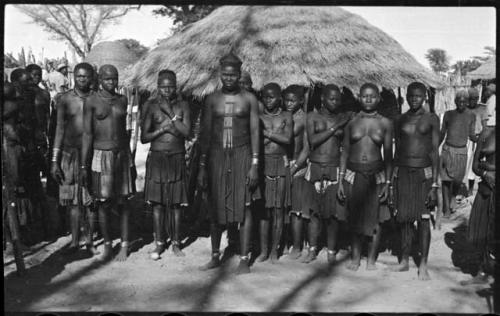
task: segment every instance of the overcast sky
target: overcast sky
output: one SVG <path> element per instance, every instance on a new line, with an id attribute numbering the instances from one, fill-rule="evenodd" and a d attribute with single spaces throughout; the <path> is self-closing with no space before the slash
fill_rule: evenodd
<path id="1" fill-rule="evenodd" d="M 361 16 L 369 22 L 391 36 L 397 41 L 424 66 L 429 67 L 424 56 L 428 48 L 441 48 L 446 50 L 451 57 L 452 62 L 483 54 L 483 46 L 495 46 L 496 32 L 496 10 L 492 7 L 375 7 L 342 7 L 345 9 Z M 44 47 L 44 57 L 52 58 L 63 56 L 64 49 L 69 52 L 68 46 L 62 42 L 52 40 L 50 35 L 37 26 L 30 23 L 30 19 L 10 4 L 5 9 L 5 22 L 4 51 L 14 53 L 15 57 L 23 46 L 27 52 L 30 46 L 38 59 Z M 102 40 L 113 40 L 125 38 L 133 38 L 150 47 L 156 44 L 157 40 L 168 36 L 172 25 L 171 20 L 165 17 L 156 17 L 151 14 L 152 10 L 159 6 L 143 5 L 139 11 L 133 10 L 119 21 L 116 25 L 109 25 L 102 34 Z"/>

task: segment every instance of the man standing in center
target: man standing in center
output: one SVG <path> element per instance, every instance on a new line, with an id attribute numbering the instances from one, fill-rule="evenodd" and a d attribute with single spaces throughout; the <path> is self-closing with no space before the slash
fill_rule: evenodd
<path id="1" fill-rule="evenodd" d="M 163 227 L 166 227 L 171 239 L 172 249 L 176 256 L 185 256 L 180 248 L 179 237 L 181 213 L 181 207 L 187 205 L 186 167 L 185 156 L 185 139 L 189 136 L 191 127 L 189 105 L 184 101 L 178 99 L 176 92 L 176 74 L 170 70 L 161 70 L 158 75 L 158 86 L 159 96 L 147 102 L 145 106 L 147 110 L 142 125 L 141 142 L 145 143 L 152 142 L 146 165 L 145 200 L 153 205 L 154 225 L 156 244 L 156 248 L 151 254 L 152 260 L 157 260 L 165 249 L 165 242 L 163 234 Z"/>
<path id="2" fill-rule="evenodd" d="M 201 123 L 200 143 L 201 147 L 200 170 L 198 176 L 198 183 L 203 188 L 208 187 L 212 213 L 211 220 L 211 231 L 212 253 L 211 261 L 199 268 L 203 270 L 212 269 L 220 266 L 220 246 L 222 230 L 221 225 L 236 224 L 240 225 L 241 260 L 236 272 L 240 274 L 250 272 L 249 265 L 249 249 L 252 225 L 252 215 L 250 207 L 252 200 L 260 197 L 260 191 L 256 191 L 258 180 L 259 132 L 259 124 L 258 101 L 252 93 L 241 89 L 238 83 L 241 73 L 241 60 L 231 53 L 220 59 L 220 73 L 222 84 L 222 89 L 207 97 Z"/>

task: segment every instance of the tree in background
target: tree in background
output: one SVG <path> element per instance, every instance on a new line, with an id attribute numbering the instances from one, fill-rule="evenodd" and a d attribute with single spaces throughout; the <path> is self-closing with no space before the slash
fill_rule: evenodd
<path id="1" fill-rule="evenodd" d="M 425 57 L 429 62 L 431 68 L 434 72 L 439 73 L 443 73 L 449 70 L 450 66 L 449 65 L 449 59 L 450 59 L 446 51 L 442 49 L 436 48 L 432 48 L 428 50 L 425 56 Z"/>
<path id="2" fill-rule="evenodd" d="M 452 68 L 454 74 L 460 75 L 464 76 L 465 75 L 469 72 L 473 71 L 478 68 L 483 63 L 476 59 L 471 59 L 469 60 L 458 61 L 450 67 Z"/>
<path id="3" fill-rule="evenodd" d="M 29 16 L 35 24 L 42 26 L 44 29 L 53 35 L 55 39 L 68 42 L 79 56 L 83 59 L 91 49 L 93 44 L 98 40 L 103 28 L 111 23 L 115 22 L 121 17 L 127 14 L 130 9 L 137 8 L 139 6 L 107 5 L 82 5 L 15 5 L 19 10 Z"/>
<path id="4" fill-rule="evenodd" d="M 120 42 L 124 44 L 127 48 L 135 53 L 139 58 L 146 54 L 147 53 L 149 49 L 143 45 L 138 41 L 134 39 L 121 39 L 117 41 Z"/>
<path id="5" fill-rule="evenodd" d="M 173 19 L 173 23 L 175 27 L 173 29 L 174 33 L 182 30 L 188 25 L 197 21 L 203 18 L 220 6 L 214 5 L 184 5 L 178 6 L 168 5 L 164 5 L 163 8 L 153 10 L 153 14 L 161 16 L 167 16 Z"/>
<path id="6" fill-rule="evenodd" d="M 483 62 L 494 56 L 496 56 L 496 48 L 491 46 L 486 46 L 482 49 L 486 50 L 482 53 L 486 56 L 477 56 L 471 57 L 476 60 L 477 60 L 482 63 Z"/>

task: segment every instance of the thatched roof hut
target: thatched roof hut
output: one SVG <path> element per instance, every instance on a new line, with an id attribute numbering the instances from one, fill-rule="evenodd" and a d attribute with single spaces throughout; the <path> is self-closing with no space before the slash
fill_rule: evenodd
<path id="1" fill-rule="evenodd" d="M 231 50 L 243 60 L 243 68 L 252 74 L 255 88 L 259 88 L 267 82 L 275 81 L 284 86 L 291 84 L 299 84 L 308 86 L 316 82 L 333 83 L 355 89 L 365 82 L 370 81 L 389 88 L 407 85 L 412 81 L 419 80 L 431 86 L 441 86 L 439 78 L 423 67 L 392 38 L 360 17 L 337 7 L 279 6 L 225 6 L 216 10 L 203 19 L 193 24 L 185 30 L 161 42 L 159 46 L 147 54 L 125 73 L 123 83 L 153 90 L 156 84 L 158 70 L 168 68 L 177 72 L 179 89 L 184 93 L 198 97 L 202 97 L 216 90 L 221 85 L 217 74 L 219 58 Z"/>
<path id="2" fill-rule="evenodd" d="M 473 71 L 467 74 L 468 77 L 472 79 L 491 79 L 496 78 L 496 58 L 497 57 L 493 56 L 483 63 L 480 67 Z"/>
<path id="3" fill-rule="evenodd" d="M 113 64 L 118 70 L 121 79 L 124 73 L 125 69 L 129 66 L 138 61 L 139 58 L 135 52 L 131 50 L 123 43 L 119 41 L 104 41 L 106 42 L 101 42 L 95 45 L 87 56 L 84 61 L 92 64 L 97 64 L 99 67 L 105 64 Z"/>

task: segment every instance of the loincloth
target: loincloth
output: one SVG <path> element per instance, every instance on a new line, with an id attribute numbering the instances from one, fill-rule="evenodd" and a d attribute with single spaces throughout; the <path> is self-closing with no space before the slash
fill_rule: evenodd
<path id="1" fill-rule="evenodd" d="M 288 208 L 291 204 L 291 179 L 287 158 L 282 155 L 264 155 L 264 190 L 265 208 Z"/>
<path id="2" fill-rule="evenodd" d="M 209 199 L 211 207 L 211 216 L 212 220 L 220 224 L 234 223 L 237 222 L 242 223 L 244 220 L 245 208 L 249 206 L 253 200 L 259 199 L 262 196 L 258 187 L 252 192 L 246 183 L 249 170 L 251 166 L 251 151 L 249 143 L 238 147 L 227 149 L 212 147 L 209 154 L 207 167 L 208 171 Z"/>
<path id="3" fill-rule="evenodd" d="M 442 181 L 447 181 L 462 182 L 465 176 L 466 171 L 467 157 L 467 148 L 466 146 L 458 148 L 457 147 L 453 147 L 445 143 L 442 147 L 441 158 L 441 172 L 440 172 Z"/>
<path id="4" fill-rule="evenodd" d="M 380 223 L 390 219 L 390 213 L 386 203 L 380 203 L 379 196 L 386 182 L 382 162 L 374 162 L 376 163 L 362 164 L 348 163 L 346 173 L 344 179 L 344 185 L 346 198 L 347 216 L 348 221 L 351 231 L 368 236 L 371 236 L 376 233 Z"/>
<path id="5" fill-rule="evenodd" d="M 339 220 L 346 220 L 346 214 L 345 207 L 339 203 L 337 196 L 339 176 L 339 169 L 338 165 L 334 164 L 314 162 L 310 162 L 310 181 L 313 186 L 313 197 L 311 206 L 312 212 L 319 213 L 322 218 L 329 218 L 333 217 Z"/>
<path id="6" fill-rule="evenodd" d="M 408 222 L 420 221 L 423 214 L 429 214 L 430 211 L 426 204 L 427 197 L 432 185 L 432 168 L 431 166 L 420 168 L 416 168 L 404 166 L 397 166 L 394 170 L 394 200 L 397 211 L 396 218 L 399 223 Z"/>
<path id="7" fill-rule="evenodd" d="M 150 151 L 147 158 L 146 164 L 145 187 L 145 200 L 148 202 L 157 203 L 172 207 L 177 205 L 184 206 L 188 206 L 186 176 L 186 166 L 184 153 L 170 154 L 159 151 Z"/>
<path id="8" fill-rule="evenodd" d="M 102 150 L 94 149 L 91 168 L 92 172 L 91 181 L 92 179 L 92 192 L 95 199 L 102 200 L 124 198 L 131 196 L 135 193 L 135 184 L 132 175 L 132 168 L 134 167 L 130 151 L 127 147 L 126 149 L 116 150 Z"/>
<path id="9" fill-rule="evenodd" d="M 63 182 L 59 187 L 59 203 L 63 206 L 77 206 L 78 204 L 79 177 L 79 173 L 81 164 L 81 152 L 79 148 L 64 148 L 62 152 L 60 167 L 63 174 Z M 81 201 L 83 206 L 88 206 L 92 203 L 92 199 L 88 191 L 85 187 L 81 187 L 82 200 Z"/>

